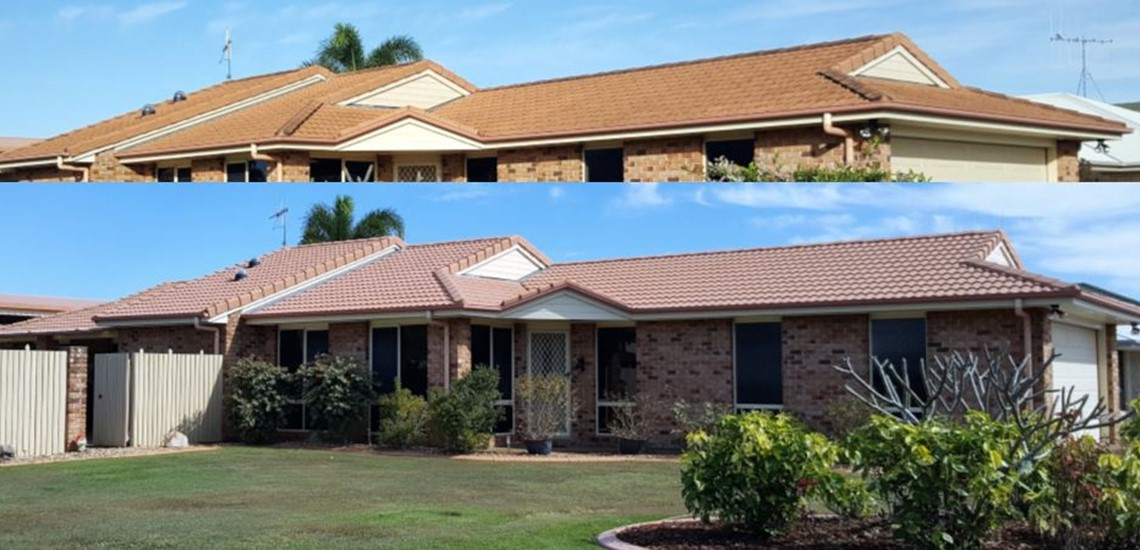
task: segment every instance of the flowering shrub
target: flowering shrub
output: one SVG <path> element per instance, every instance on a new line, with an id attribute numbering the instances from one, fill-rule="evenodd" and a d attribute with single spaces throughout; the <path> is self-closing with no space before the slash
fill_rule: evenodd
<path id="1" fill-rule="evenodd" d="M 809 497 L 817 496 L 836 474 L 832 470 L 840 450 L 820 434 L 811 433 L 790 415 L 752 412 L 741 415 L 726 415 L 719 420 L 713 434 L 700 429 L 687 435 L 687 448 L 682 457 L 682 495 L 687 510 L 706 524 L 714 517 L 727 524 L 742 526 L 765 538 L 779 535 L 788 528 Z"/>

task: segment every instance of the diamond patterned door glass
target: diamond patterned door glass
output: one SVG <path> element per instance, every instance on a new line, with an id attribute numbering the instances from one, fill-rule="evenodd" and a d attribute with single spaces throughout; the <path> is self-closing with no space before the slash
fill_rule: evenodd
<path id="1" fill-rule="evenodd" d="M 437 167 L 433 165 L 400 165 L 397 170 L 397 182 L 435 182 L 439 181 Z"/>
<path id="2" fill-rule="evenodd" d="M 531 334 L 530 347 L 530 374 L 535 375 L 569 375 L 568 342 L 568 335 L 564 333 L 542 332 L 535 332 Z M 570 421 L 570 396 L 569 391 L 566 396 L 566 427 L 563 434 L 569 433 Z"/>

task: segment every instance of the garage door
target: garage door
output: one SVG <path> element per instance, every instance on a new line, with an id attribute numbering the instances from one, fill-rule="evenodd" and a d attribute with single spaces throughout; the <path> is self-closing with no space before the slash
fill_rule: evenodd
<path id="1" fill-rule="evenodd" d="M 1060 356 L 1053 362 L 1053 384 L 1055 389 L 1074 388 L 1073 399 L 1079 399 L 1085 395 L 1089 395 L 1084 410 L 1094 408 L 1099 398 L 1097 338 L 1097 332 L 1086 328 L 1054 323 L 1053 328 L 1053 338 L 1054 350 Z M 1091 430 L 1086 434 L 1099 438 L 1098 430 Z"/>
<path id="2" fill-rule="evenodd" d="M 895 172 L 911 170 L 922 173 L 937 181 L 990 181 L 1043 182 L 1048 180 L 1048 156 L 1046 148 L 973 143 L 913 138 L 896 137 L 891 139 L 891 169 Z"/>

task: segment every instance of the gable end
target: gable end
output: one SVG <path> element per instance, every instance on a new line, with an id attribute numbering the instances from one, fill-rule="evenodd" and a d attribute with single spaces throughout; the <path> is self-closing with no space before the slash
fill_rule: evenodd
<path id="1" fill-rule="evenodd" d="M 344 101 L 339 105 L 350 106 L 392 108 L 415 107 L 427 110 L 468 95 L 468 91 L 430 69 L 419 73 L 377 89 Z"/>
<path id="2" fill-rule="evenodd" d="M 850 76 L 873 78 L 905 82 L 943 88 L 951 88 L 948 84 L 941 79 L 929 68 L 920 61 L 903 46 L 897 46 L 885 54 L 875 59 L 852 72 Z"/>

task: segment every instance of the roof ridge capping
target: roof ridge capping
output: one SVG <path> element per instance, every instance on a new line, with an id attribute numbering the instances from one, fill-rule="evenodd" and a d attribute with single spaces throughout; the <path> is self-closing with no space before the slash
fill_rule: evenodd
<path id="1" fill-rule="evenodd" d="M 816 243 L 807 243 L 788 245 L 768 246 L 681 253 L 675 253 L 581 261 L 556 263 L 555 266 L 576 265 L 667 258 L 703 256 L 765 251 L 819 248 L 882 243 L 889 242 L 906 242 L 924 240 L 939 240 L 972 236 L 987 236 L 1005 238 L 1004 233 L 1000 230 L 972 230 L 967 231 L 906 236 L 857 239 Z M 994 241 L 977 260 L 980 261 L 998 241 Z M 971 260 L 976 258 L 967 258 Z"/>
<path id="2" fill-rule="evenodd" d="M 792 46 L 717 56 L 698 59 L 663 63 L 636 67 L 576 75 L 482 88 L 478 91 L 483 92 L 494 91 L 577 80 L 589 78 L 601 77 L 707 63 L 743 58 L 782 54 L 863 42 L 868 42 L 885 39 L 894 35 L 888 34 L 872 35 L 815 43 L 804 43 Z"/>

